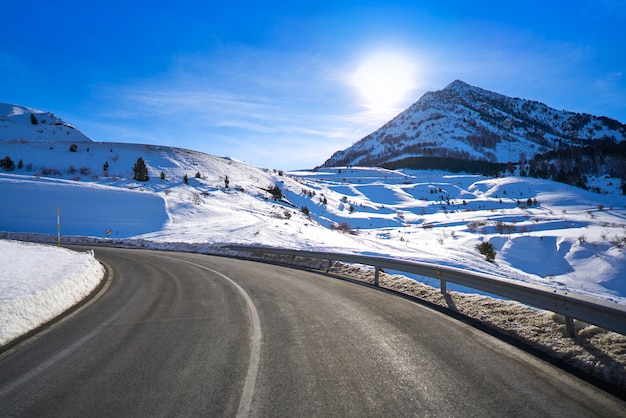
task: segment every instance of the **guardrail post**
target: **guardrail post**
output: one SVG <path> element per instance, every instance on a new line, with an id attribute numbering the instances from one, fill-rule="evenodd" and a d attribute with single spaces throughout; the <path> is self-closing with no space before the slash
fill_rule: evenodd
<path id="1" fill-rule="evenodd" d="M 576 335 L 576 331 L 574 325 L 574 321 L 572 317 L 566 316 L 563 318 L 565 319 L 566 333 L 566 337 L 570 338 L 574 338 Z"/>
<path id="2" fill-rule="evenodd" d="M 329 258 L 328 261 L 326 272 L 327 273 L 329 272 L 332 266 L 332 259 Z"/>
<path id="3" fill-rule="evenodd" d="M 440 278 L 440 291 L 443 295 L 447 294 L 447 281 L 444 280 Z M 441 274 L 441 270 L 437 269 L 435 273 L 436 273 L 436 276 L 440 276 Z"/>
<path id="4" fill-rule="evenodd" d="M 374 285 L 375 286 L 379 287 L 379 279 L 380 267 L 376 266 L 375 267 Z"/>

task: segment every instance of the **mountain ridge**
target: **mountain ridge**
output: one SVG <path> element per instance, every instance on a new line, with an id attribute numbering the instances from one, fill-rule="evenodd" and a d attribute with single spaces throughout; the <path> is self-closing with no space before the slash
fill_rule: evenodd
<path id="1" fill-rule="evenodd" d="M 436 157 L 478 160 L 500 163 L 517 162 L 567 146 L 584 146 L 590 141 L 605 140 L 620 142 L 626 137 L 626 125 L 607 117 L 554 109 L 538 101 L 510 97 L 471 85 L 456 79 L 442 90 L 426 92 L 420 99 L 383 126 L 346 149 L 334 153 L 322 166 L 378 166 L 394 161 L 412 157 Z"/>

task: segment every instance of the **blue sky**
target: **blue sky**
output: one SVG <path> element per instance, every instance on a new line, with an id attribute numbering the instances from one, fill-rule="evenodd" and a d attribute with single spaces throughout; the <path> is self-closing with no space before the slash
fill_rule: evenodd
<path id="1" fill-rule="evenodd" d="M 456 79 L 507 95 L 541 101 L 555 108 L 608 116 L 626 123 L 626 0 L 566 1 L 322 1 L 249 2 L 245 1 L 134 1 L 32 0 L 26 3 L 13 1 L 2 6 L 0 46 L 0 100 L 48 111 L 75 125 L 95 141 L 134 142 L 177 146 L 238 159 L 263 167 L 281 169 L 310 168 L 323 163 L 334 152 L 347 147 L 379 127 L 429 91 L 441 89 Z"/>

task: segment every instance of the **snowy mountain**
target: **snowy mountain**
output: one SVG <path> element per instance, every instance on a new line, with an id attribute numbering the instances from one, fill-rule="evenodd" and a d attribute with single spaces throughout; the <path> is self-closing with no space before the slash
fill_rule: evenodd
<path id="1" fill-rule="evenodd" d="M 0 141 L 5 140 L 12 140 L 16 141 L 25 140 L 67 140 L 77 142 L 93 141 L 69 123 L 63 121 L 51 113 L 37 110 L 22 106 L 5 103 L 0 103 Z"/>
<path id="2" fill-rule="evenodd" d="M 502 163 L 515 162 L 567 146 L 584 146 L 594 141 L 622 142 L 626 136 L 626 125 L 608 118 L 553 109 L 539 102 L 509 97 L 466 84 L 457 79 L 442 90 L 424 94 L 419 100 L 384 126 L 343 151 L 336 152 L 323 166 L 376 166 L 410 157 L 438 157 L 468 160 L 483 160 Z"/>
<path id="3" fill-rule="evenodd" d="M 59 133 L 31 140 L 0 140 L 0 156 L 13 162 L 0 170 L 0 238 L 19 238 L 41 233 L 56 241 L 58 210 L 60 214 L 62 236 L 65 242 L 88 243 L 88 237 L 119 243 L 166 249 L 201 249 L 230 244 L 252 244 L 314 250 L 380 255 L 423 261 L 500 275 L 512 279 L 595 295 L 626 304 L 626 196 L 622 195 L 619 180 L 599 176 L 589 179 L 590 185 L 602 189 L 602 195 L 548 180 L 513 176 L 496 178 L 439 171 L 392 171 L 379 168 L 332 168 L 288 173 L 253 166 L 236 160 L 173 147 L 59 139 Z M 498 255 L 489 263 L 476 247 L 483 242 L 490 242 Z M 134 179 L 139 157 L 145 162 L 149 179 L 141 181 Z"/>

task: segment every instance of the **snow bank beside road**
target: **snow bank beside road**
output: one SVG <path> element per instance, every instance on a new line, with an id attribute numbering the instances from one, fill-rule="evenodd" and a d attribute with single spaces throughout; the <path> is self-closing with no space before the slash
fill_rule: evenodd
<path id="1" fill-rule="evenodd" d="M 80 253 L 62 248 L 12 241 L 0 240 L 0 346 L 5 344 L 53 318 L 77 303 L 85 297 L 98 285 L 104 274 L 103 268 L 96 260 L 92 253 Z"/>

